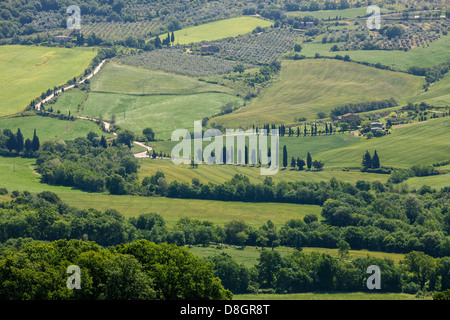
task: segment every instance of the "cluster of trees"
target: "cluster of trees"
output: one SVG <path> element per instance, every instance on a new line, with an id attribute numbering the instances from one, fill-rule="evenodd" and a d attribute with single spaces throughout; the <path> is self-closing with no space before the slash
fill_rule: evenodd
<path id="1" fill-rule="evenodd" d="M 274 61 L 270 63 L 271 64 L 261 66 L 257 72 L 253 73 L 248 76 L 244 78 L 244 82 L 248 85 L 252 86 L 253 87 L 257 84 L 261 84 L 266 82 L 268 81 L 274 76 L 278 74 L 281 68 L 281 62 L 279 61 Z"/>
<path id="2" fill-rule="evenodd" d="M 362 167 L 361 171 L 369 171 L 369 169 L 379 169 L 380 167 L 380 160 L 376 150 L 375 149 L 374 153 L 372 157 L 367 149 L 366 152 L 363 157 L 362 163 Z"/>
<path id="3" fill-rule="evenodd" d="M 408 169 L 397 169 L 393 170 L 389 179 L 389 183 L 390 182 L 397 184 L 402 182 L 412 177 L 419 177 L 435 175 L 439 174 L 439 171 L 433 166 L 429 166 L 415 165 Z"/>
<path id="4" fill-rule="evenodd" d="M 32 139 L 28 138 L 24 140 L 24 137 L 19 127 L 17 131 L 18 132 L 14 133 L 9 129 L 0 129 L 0 154 L 5 155 L 9 155 L 14 153 L 19 154 L 26 156 L 30 156 L 35 154 L 40 148 L 40 142 L 35 129 L 34 134 Z"/>
<path id="5" fill-rule="evenodd" d="M 75 187 L 85 191 L 98 192 L 108 191 L 112 194 L 126 194 L 133 193 L 136 183 L 139 165 L 137 160 L 133 155 L 128 147 L 123 144 L 126 140 L 121 144 L 120 136 L 111 143 L 107 142 L 104 136 L 100 137 L 95 133 L 91 132 L 86 138 L 78 138 L 72 141 L 47 141 L 43 143 L 40 149 L 36 154 L 37 171 L 41 174 L 43 182 L 51 184 L 61 185 Z"/>
<path id="6" fill-rule="evenodd" d="M 164 46 L 169 47 L 175 42 L 175 38 L 173 30 L 171 34 L 168 33 L 166 38 L 164 38 L 161 42 L 159 35 L 156 36 L 153 42 L 154 46 L 156 49 L 160 49 Z"/>
<path id="7" fill-rule="evenodd" d="M 223 286 L 236 294 L 241 293 L 256 292 L 292 293 L 318 291 L 337 291 L 341 292 L 362 291 L 369 291 L 367 287 L 367 278 L 371 275 L 367 273 L 368 266 L 377 265 L 380 269 L 381 292 L 398 292 L 413 293 L 429 291 L 446 291 L 450 289 L 450 282 L 448 278 L 450 270 L 450 257 L 434 258 L 421 252 L 414 251 L 407 254 L 398 266 L 391 260 L 372 257 L 358 258 L 352 261 L 345 261 L 334 258 L 327 254 L 321 254 L 316 252 L 306 253 L 298 251 L 283 257 L 275 250 L 261 250 L 256 266 L 250 267 L 236 263 L 230 255 L 223 253 L 207 258 L 207 261 L 214 263 L 214 274 L 222 279 Z"/>
<path id="8" fill-rule="evenodd" d="M 368 102 L 364 102 L 353 104 L 349 104 L 335 108 L 331 111 L 330 116 L 331 119 L 337 119 L 338 117 L 348 113 L 358 113 L 376 110 L 394 107 L 399 106 L 395 99 L 391 98 L 392 99 L 385 100 Z"/>
<path id="9" fill-rule="evenodd" d="M 443 63 L 436 65 L 428 67 L 423 67 L 413 66 L 408 69 L 408 72 L 414 75 L 420 76 L 424 76 L 427 82 L 427 86 L 442 79 L 450 70 L 450 61 L 448 61 Z"/>
<path id="10" fill-rule="evenodd" d="M 92 241 L 74 240 L 58 240 L 49 243 L 33 241 L 25 243 L 15 250 L 5 250 L 0 256 L 0 299 L 5 300 L 145 300 L 227 300 L 232 298 L 232 293 L 224 288 L 219 278 L 213 275 L 213 265 L 192 254 L 188 249 L 166 244 L 156 244 L 141 240 L 108 248 L 104 248 Z M 67 288 L 68 275 L 67 270 L 70 265 L 79 266 L 80 286 L 71 290 Z"/>
<path id="11" fill-rule="evenodd" d="M 253 227 L 240 220 L 229 221 L 223 227 L 199 219 L 182 218 L 170 229 L 161 216 L 152 212 L 128 218 L 111 208 L 103 212 L 92 209 L 77 209 L 64 204 L 55 193 L 43 192 L 35 195 L 28 192 L 13 192 L 12 201 L 0 203 L 0 284 L 0 298 L 21 299 L 27 294 L 30 299 L 46 299 L 57 293 L 52 291 L 65 286 L 66 268 L 72 264 L 80 266 L 82 273 L 82 290 L 64 291 L 64 298 L 116 299 L 125 297 L 135 299 L 173 299 L 177 298 L 220 299 L 230 297 L 227 289 L 235 293 L 251 292 L 263 289 L 282 293 L 321 290 L 358 291 L 365 289 L 366 268 L 373 263 L 382 269 L 382 291 L 415 293 L 420 290 L 449 290 L 450 250 L 450 209 L 442 204 L 448 196 L 450 190 L 421 195 L 380 192 L 370 198 L 369 192 L 354 196 L 346 193 L 325 202 L 322 212 L 326 225 L 316 214 L 308 214 L 303 217 L 289 220 L 279 228 L 269 221 L 259 227 Z M 249 245 L 263 248 L 256 267 L 248 268 L 238 264 L 225 254 L 207 258 L 208 265 L 177 246 L 192 245 L 226 244 L 244 247 Z M 307 254 L 301 252 L 302 247 L 342 248 L 341 259 L 349 248 L 406 253 L 404 261 L 397 267 L 391 261 L 372 258 L 360 258 L 351 262 L 338 260 L 328 255 L 315 253 Z M 142 282 L 139 291 L 127 286 L 120 292 L 114 290 L 121 279 L 130 283 Z M 296 248 L 296 252 L 283 258 L 273 249 L 281 245 Z M 349 184 L 330 181 L 334 189 L 352 188 Z M 370 190 L 370 183 L 358 181 L 358 190 Z M 115 258 L 113 253 L 130 255 L 127 259 Z M 188 273 L 182 276 L 183 280 L 174 275 L 181 269 Z M 71 254 L 54 260 L 51 254 Z M 36 265 L 47 271 L 34 272 Z M 195 290 L 189 285 L 193 280 L 197 284 Z M 223 288 L 213 276 L 222 279 Z M 29 286 L 19 282 L 26 277 Z M 163 264 L 165 268 L 155 268 L 154 264 Z M 105 272 L 104 266 L 111 266 L 110 272 Z M 115 246 L 100 251 L 101 246 Z M 164 273 L 167 268 L 176 273 Z M 153 272 L 159 272 L 156 280 Z"/>

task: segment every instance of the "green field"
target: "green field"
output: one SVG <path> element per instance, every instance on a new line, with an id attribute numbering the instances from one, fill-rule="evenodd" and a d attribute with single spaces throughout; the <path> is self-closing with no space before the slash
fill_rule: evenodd
<path id="1" fill-rule="evenodd" d="M 205 83 L 189 77 L 111 63 L 106 65 L 92 81 L 92 90 L 89 94 L 81 114 L 85 116 L 110 120 L 115 115 L 117 124 L 124 129 L 129 129 L 137 133 L 141 133 L 143 128 L 150 127 L 156 132 L 156 138 L 163 139 L 170 139 L 172 131 L 180 128 L 191 129 L 195 121 L 220 112 L 222 106 L 229 102 L 235 105 L 242 104 L 242 99 L 231 93 L 229 89 L 222 86 Z"/>
<path id="2" fill-rule="evenodd" d="M 252 267 L 257 264 L 262 248 L 260 247 L 247 246 L 243 249 L 240 247 L 223 245 L 219 247 L 212 245 L 207 247 L 201 246 L 193 246 L 189 247 L 189 250 L 199 256 L 204 258 L 210 256 L 218 255 L 224 253 L 228 254 L 239 264 L 243 264 L 247 267 Z M 366 258 L 367 256 L 391 260 L 398 265 L 400 260 L 404 259 L 404 255 L 402 254 L 380 252 L 376 251 L 360 250 L 349 250 L 349 260 L 353 260 L 357 258 Z M 316 252 L 330 255 L 333 257 L 338 258 L 338 249 L 307 247 L 303 247 L 301 251 L 307 253 Z M 294 252 L 295 248 L 283 247 L 276 247 L 273 249 L 280 253 L 281 256 L 285 256 Z"/>
<path id="3" fill-rule="evenodd" d="M 188 165 L 181 164 L 177 165 L 173 164 L 171 160 L 151 159 L 140 159 L 141 168 L 138 175 L 141 179 L 147 176 L 151 176 L 159 170 L 164 172 L 165 176 L 168 181 L 177 181 L 191 183 L 192 179 L 196 178 L 203 183 L 222 183 L 228 181 L 236 174 L 242 174 L 248 177 L 251 183 L 262 183 L 266 177 L 260 174 L 260 168 L 257 166 L 219 165 L 214 164 L 210 165 L 204 164 L 200 165 L 196 168 L 192 168 Z M 389 176 L 380 174 L 364 173 L 357 170 L 348 171 L 336 170 L 310 171 L 300 171 L 280 168 L 278 173 L 271 176 L 273 181 L 277 183 L 283 181 L 289 182 L 304 181 L 317 182 L 324 181 L 328 181 L 333 177 L 340 181 L 344 181 L 352 183 L 356 183 L 358 180 L 386 182 Z"/>
<path id="4" fill-rule="evenodd" d="M 9 129 L 13 132 L 16 133 L 19 127 L 25 139 L 29 138 L 32 139 L 35 128 L 38 136 L 41 142 L 48 140 L 72 140 L 78 137 L 85 137 L 91 131 L 96 132 L 99 136 L 103 135 L 108 136 L 110 135 L 100 130 L 98 125 L 91 121 L 78 119 L 74 121 L 66 121 L 55 118 L 36 116 L 27 116 L 23 117 L 18 117 L 0 118 L 0 129 Z"/>
<path id="5" fill-rule="evenodd" d="M 0 95 L 2 98 L 0 104 L 0 116 L 4 116 L 22 111 L 31 101 L 39 96 L 46 90 L 65 83 L 72 78 L 81 74 L 89 65 L 91 61 L 96 55 L 96 51 L 92 49 L 76 48 L 71 49 L 39 46 L 24 46 L 13 45 L 9 46 L 0 46 L 0 59 L 1 63 L 0 78 Z"/>
<path id="6" fill-rule="evenodd" d="M 313 42 L 303 43 L 301 54 L 307 57 L 312 57 L 317 53 L 323 56 L 333 57 L 337 55 L 349 55 L 352 60 L 372 63 L 374 64 L 379 63 L 403 70 L 407 70 L 411 66 L 426 67 L 446 62 L 450 57 L 450 35 L 442 36 L 440 40 L 433 41 L 429 46 L 423 47 L 416 47 L 406 52 L 399 50 L 355 50 L 331 52 L 330 48 L 335 44 L 331 43 L 323 44 L 321 42 L 322 37 L 320 36 Z"/>
<path id="7" fill-rule="evenodd" d="M 440 189 L 446 187 L 450 187 L 450 173 L 445 174 L 423 177 L 414 177 L 407 180 L 404 182 L 409 186 L 418 189 L 422 186 L 425 185 L 429 186 L 436 189 Z"/>
<path id="8" fill-rule="evenodd" d="M 261 94 L 254 102 L 232 113 L 214 119 L 214 121 L 229 128 L 234 128 L 240 125 L 245 127 L 253 124 L 260 125 L 267 123 L 293 123 L 295 118 L 305 117 L 309 120 L 317 119 L 317 112 L 329 113 L 334 107 L 349 103 L 364 102 L 394 98 L 400 102 L 410 96 L 417 94 L 422 88 L 424 80 L 416 76 L 373 68 L 357 64 L 335 60 L 319 59 L 298 61 L 283 61 L 279 80 Z"/>
<path id="9" fill-rule="evenodd" d="M 175 44 L 187 44 L 205 41 L 212 41 L 230 37 L 234 37 L 251 32 L 253 30 L 258 26 L 265 27 L 272 25 L 272 22 L 255 17 L 243 16 L 213 22 L 196 26 L 185 28 L 174 32 L 175 40 Z M 167 36 L 164 34 L 160 36 L 161 40 Z"/>
<path id="10" fill-rule="evenodd" d="M 60 194 L 65 193 L 73 194 L 77 192 L 79 194 L 83 192 L 81 191 L 67 187 L 57 186 L 53 186 L 41 183 L 39 174 L 34 171 L 35 167 L 35 159 L 30 158 L 12 157 L 11 158 L 5 157 L 0 157 L 0 187 L 4 187 L 10 192 L 14 190 L 23 191 L 35 192 L 37 193 L 46 190 Z"/>
<path id="11" fill-rule="evenodd" d="M 92 208 L 100 210 L 105 210 L 109 208 L 114 208 L 126 216 L 129 217 L 152 212 L 160 214 L 165 220 L 169 226 L 173 226 L 181 217 L 188 217 L 194 219 L 207 220 L 222 226 L 226 223 L 232 220 L 243 220 L 250 226 L 258 227 L 264 224 L 270 219 L 278 228 L 290 219 L 301 218 L 308 214 L 315 214 L 319 217 L 322 207 L 313 205 L 303 205 L 284 203 L 266 203 L 234 202 L 226 202 L 209 200 L 179 199 L 159 197 L 127 196 L 118 196 L 103 194 L 73 193 L 59 193 L 61 199 L 71 206 L 87 209 Z"/>
<path id="12" fill-rule="evenodd" d="M 69 115 L 74 115 L 78 113 L 81 109 L 85 100 L 87 93 L 79 89 L 71 89 L 57 96 L 57 97 L 52 104 L 47 105 L 47 109 L 49 107 L 53 108 L 53 111 L 56 112 L 59 110 L 62 114 Z"/>
<path id="13" fill-rule="evenodd" d="M 364 140 L 359 143 L 338 149 L 317 153 L 316 157 L 323 160 L 327 167 L 350 167 L 360 165 L 363 154 L 368 150 L 372 153 L 376 149 L 380 158 L 382 166 L 398 168 L 408 168 L 416 164 L 423 165 L 430 165 L 437 162 L 444 161 L 449 159 L 450 142 L 449 117 L 434 119 L 425 122 L 415 123 L 398 128 L 394 127 L 393 133 L 384 137 Z"/>

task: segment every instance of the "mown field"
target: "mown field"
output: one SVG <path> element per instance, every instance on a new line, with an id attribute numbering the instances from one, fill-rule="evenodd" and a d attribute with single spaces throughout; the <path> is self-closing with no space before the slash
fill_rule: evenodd
<path id="1" fill-rule="evenodd" d="M 230 37 L 234 37 L 239 35 L 248 33 L 255 29 L 257 26 L 266 27 L 272 25 L 272 22 L 259 18 L 247 16 L 242 16 L 213 22 L 196 26 L 185 28 L 174 32 L 175 40 L 175 44 L 187 44 L 200 42 L 217 40 Z M 165 34 L 160 36 L 161 40 L 167 36 Z"/>
<path id="2" fill-rule="evenodd" d="M 102 118 L 109 121 L 115 115 L 116 123 L 122 128 L 131 130 L 140 134 L 144 128 L 150 127 L 156 132 L 156 138 L 163 139 L 170 139 L 173 130 L 181 128 L 192 129 L 194 121 L 220 112 L 222 106 L 229 102 L 236 106 L 242 103 L 242 99 L 233 94 L 230 89 L 219 85 L 210 84 L 188 77 L 140 68 L 110 63 L 106 65 L 92 81 L 91 89 L 80 115 L 96 118 Z"/>
<path id="3" fill-rule="evenodd" d="M 2 67 L 0 71 L 0 95 L 2 98 L 0 102 L 0 116 L 4 116 L 22 111 L 33 99 L 37 98 L 40 94 L 48 89 L 65 83 L 72 78 L 81 74 L 89 65 L 91 61 L 96 55 L 96 51 L 92 49 L 78 48 L 69 49 L 52 47 L 8 45 L 9 46 L 0 46 L 0 59 Z"/>
<path id="4" fill-rule="evenodd" d="M 74 194 L 66 193 L 61 193 L 60 196 L 63 201 L 72 206 L 86 209 L 91 208 L 102 210 L 113 208 L 117 210 L 128 217 L 151 212 L 160 214 L 165 220 L 169 226 L 173 226 L 181 217 L 188 217 L 194 219 L 207 220 L 222 226 L 226 223 L 232 220 L 244 220 L 249 226 L 259 227 L 264 224 L 269 220 L 279 227 L 290 219 L 297 218 L 302 218 L 308 214 L 315 214 L 319 217 L 322 207 L 313 205 L 303 205 L 283 203 L 266 203 L 234 202 L 227 202 L 208 200 L 180 199 L 157 197 L 127 196 L 118 196 L 103 194 L 78 193 Z"/>
<path id="5" fill-rule="evenodd" d="M 323 112 L 327 114 L 335 107 L 349 103 L 364 102 L 394 98 L 401 102 L 406 98 L 420 92 L 424 83 L 422 78 L 406 74 L 372 68 L 355 63 L 324 59 L 308 60 L 298 61 L 283 61 L 279 80 L 262 93 L 254 102 L 230 114 L 214 118 L 215 122 L 230 128 L 241 126 L 261 125 L 265 123 L 282 123 L 289 124 L 294 122 L 295 118 L 305 117 L 309 120 L 317 119 L 317 112 Z"/>

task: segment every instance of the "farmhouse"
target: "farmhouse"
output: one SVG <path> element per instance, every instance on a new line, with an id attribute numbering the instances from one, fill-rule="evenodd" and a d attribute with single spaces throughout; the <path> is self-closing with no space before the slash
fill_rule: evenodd
<path id="1" fill-rule="evenodd" d="M 54 36 L 54 41 L 59 43 L 64 42 L 68 42 L 72 40 L 72 38 L 68 36 L 64 36 L 60 35 L 58 36 Z"/>
<path id="2" fill-rule="evenodd" d="M 385 129 L 382 123 L 378 122 L 373 122 L 375 123 L 371 123 L 371 129 L 370 129 L 372 133 L 376 133 L 378 131 L 385 131 Z"/>

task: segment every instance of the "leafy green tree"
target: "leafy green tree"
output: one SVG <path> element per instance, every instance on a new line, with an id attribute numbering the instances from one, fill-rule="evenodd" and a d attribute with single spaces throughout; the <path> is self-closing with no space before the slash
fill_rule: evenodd
<path id="1" fill-rule="evenodd" d="M 337 244 L 339 257 L 340 259 L 344 259 L 348 258 L 349 251 L 350 249 L 350 245 L 344 240 L 340 240 Z"/>
<path id="2" fill-rule="evenodd" d="M 232 298 L 232 293 L 224 288 L 219 278 L 214 276 L 213 264 L 207 263 L 201 258 L 196 256 L 186 248 L 176 246 L 163 243 L 158 245 L 145 240 L 138 240 L 131 243 L 117 246 L 116 249 L 118 253 L 133 255 L 142 265 L 143 269 L 153 281 L 153 287 L 159 298 L 169 300 L 228 300 Z"/>
<path id="3" fill-rule="evenodd" d="M 258 272 L 258 278 L 261 286 L 265 288 L 269 288 L 273 287 L 276 281 L 278 272 L 282 266 L 282 260 L 281 256 L 278 251 L 274 251 L 262 250 L 258 259 L 258 264 L 255 266 Z"/>
<path id="4" fill-rule="evenodd" d="M 417 251 L 413 251 L 405 255 L 404 259 L 399 262 L 404 267 L 407 272 L 411 273 L 413 281 L 419 284 L 422 290 L 427 288 L 426 287 L 427 282 L 431 280 L 435 273 L 437 265 L 436 260 L 432 257 L 422 252 Z"/>
<path id="5" fill-rule="evenodd" d="M 152 128 L 144 128 L 142 132 L 148 141 L 154 141 L 155 135 L 155 134 Z"/>
<path id="6" fill-rule="evenodd" d="M 126 145 L 130 148 L 131 148 L 131 144 L 134 140 L 135 139 L 134 135 L 131 131 L 127 130 L 122 130 L 117 136 L 117 141 L 118 143 L 122 143 Z"/>
<path id="7" fill-rule="evenodd" d="M 151 300 L 156 298 L 156 292 L 153 288 L 153 283 L 144 270 L 141 264 L 136 258 L 131 255 L 124 255 L 120 254 L 114 256 L 110 259 L 106 261 L 104 269 L 105 275 L 105 281 L 102 285 L 102 292 L 100 295 L 99 299 L 112 300 Z"/>
<path id="8" fill-rule="evenodd" d="M 10 135 L 6 143 L 6 146 L 9 151 L 10 152 L 11 152 L 17 148 L 17 142 L 15 134 L 10 134 Z"/>

